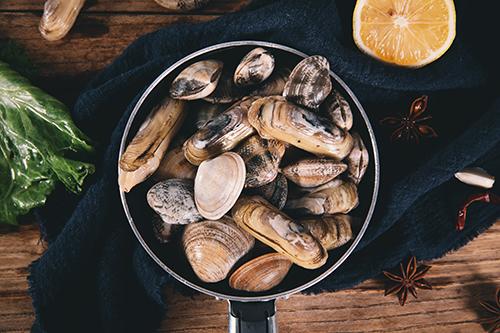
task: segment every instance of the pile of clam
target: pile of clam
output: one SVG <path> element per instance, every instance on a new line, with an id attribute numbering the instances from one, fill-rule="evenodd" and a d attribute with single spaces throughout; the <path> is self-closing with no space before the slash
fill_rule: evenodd
<path id="1" fill-rule="evenodd" d="M 267 291 L 282 282 L 293 264 L 308 269 L 316 269 L 327 263 L 328 251 L 348 243 L 353 237 L 352 220 L 348 213 L 358 205 L 357 187 L 367 169 L 369 156 L 361 137 L 351 130 L 353 119 L 349 103 L 332 87 L 328 61 L 322 56 L 313 56 L 303 59 L 292 69 L 275 67 L 275 57 L 267 49 L 255 48 L 236 65 L 225 67 L 224 62 L 216 59 L 196 62 L 183 69 L 171 83 L 169 94 L 151 113 L 128 146 L 120 161 L 119 185 L 126 193 L 150 176 L 156 182 L 147 193 L 147 202 L 154 212 L 153 227 L 157 238 L 162 242 L 172 241 L 172 234 L 178 233 L 183 252 L 197 277 L 206 283 L 216 283 L 226 279 L 232 288 L 252 292 Z M 251 250 L 258 245 L 267 254 L 252 257 Z"/>

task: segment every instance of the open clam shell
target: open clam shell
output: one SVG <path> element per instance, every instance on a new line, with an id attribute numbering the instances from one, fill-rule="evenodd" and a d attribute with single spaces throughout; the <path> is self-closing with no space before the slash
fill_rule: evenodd
<path id="1" fill-rule="evenodd" d="M 315 238 L 299 224 L 270 204 L 262 198 L 257 196 L 251 197 L 242 197 L 237 201 L 232 210 L 233 219 L 240 226 L 260 241 L 286 256 L 297 265 L 309 269 L 314 269 L 322 266 L 326 262 L 328 255 L 326 251 L 317 239 Z"/>
<path id="2" fill-rule="evenodd" d="M 278 173 L 279 165 L 286 149 L 282 142 L 275 140 L 269 140 L 261 139 L 258 135 L 254 135 L 245 140 L 237 149 L 235 152 L 241 156 L 245 162 L 246 168 L 246 174 L 245 187 L 249 187 L 249 188 L 262 186 L 274 180 Z"/>
<path id="3" fill-rule="evenodd" d="M 330 95 L 322 105 L 321 108 L 323 112 L 327 114 L 330 120 L 337 126 L 345 130 L 351 130 L 353 123 L 353 115 L 349 104 L 345 98 L 337 91 L 333 91 Z"/>
<path id="4" fill-rule="evenodd" d="M 251 194 L 261 196 L 274 206 L 281 210 L 284 207 L 287 200 L 288 194 L 288 183 L 286 177 L 279 172 L 275 179 L 271 182 L 265 185 L 255 188 L 250 191 Z"/>
<path id="5" fill-rule="evenodd" d="M 314 237 L 316 237 L 327 250 L 331 250 L 347 243 L 353 236 L 351 226 L 351 219 L 349 215 L 339 214 L 329 216 L 313 217 L 300 220 L 299 223 L 305 227 Z"/>
<path id="6" fill-rule="evenodd" d="M 285 256 L 279 253 L 273 252 L 255 258 L 245 263 L 233 272 L 229 279 L 229 284 L 231 288 L 251 292 L 260 292 L 269 290 L 281 283 L 286 276 L 292 265 L 292 262 Z"/>
<path id="7" fill-rule="evenodd" d="M 196 207 L 193 196 L 193 180 L 177 179 L 169 179 L 156 184 L 147 192 L 147 201 L 149 205 L 161 218 L 165 223 L 174 224 L 187 224 L 200 221 L 203 219 Z"/>
<path id="8" fill-rule="evenodd" d="M 159 166 L 173 138 L 180 128 L 185 117 L 185 103 L 181 101 L 165 98 L 157 108 L 153 110 L 142 125 L 137 133 L 127 147 L 119 162 L 119 186 L 123 191 L 128 192 L 135 186 L 143 181 L 155 172 Z"/>
<path id="9" fill-rule="evenodd" d="M 255 131 L 248 121 L 247 117 L 248 107 L 255 98 L 248 98 L 236 103 L 228 109 L 209 121 L 199 130 L 184 143 L 183 148 L 186 159 L 191 163 L 195 165 L 199 165 L 203 161 L 230 150 L 237 146 L 241 141 L 254 133 Z"/>
<path id="10" fill-rule="evenodd" d="M 349 212 L 357 206 L 359 202 L 357 189 L 356 185 L 349 181 L 344 181 L 339 179 L 335 179 L 330 182 L 321 186 L 317 189 L 312 191 L 301 198 L 288 200 L 286 204 L 285 209 L 296 211 L 300 213 L 315 215 L 332 214 L 343 213 L 345 214 Z"/>
<path id="11" fill-rule="evenodd" d="M 274 56 L 264 48 L 258 47 L 249 52 L 241 61 L 237 67 L 234 76 L 234 84 L 241 86 L 245 86 L 258 84 L 269 78 L 273 71 L 275 63 Z"/>
<path id="12" fill-rule="evenodd" d="M 256 129 L 260 136 L 266 139 L 275 139 L 283 141 L 309 152 L 321 156 L 325 156 L 340 160 L 347 156 L 351 150 L 353 143 L 351 135 L 346 131 L 341 129 L 327 121 L 319 117 L 314 113 L 305 109 L 288 102 L 282 96 L 271 96 L 258 99 L 253 102 L 248 112 L 248 122 Z"/>
<path id="13" fill-rule="evenodd" d="M 332 85 L 329 73 L 330 67 L 327 58 L 318 55 L 308 57 L 299 62 L 292 71 L 288 80 L 284 88 L 283 95 L 285 97 L 290 101 L 308 108 L 317 109 L 330 93 L 332 89 Z"/>
<path id="14" fill-rule="evenodd" d="M 221 281 L 226 278 L 231 269 L 238 260 L 251 250 L 255 242 L 254 238 L 248 233 L 238 226 L 228 217 L 224 217 L 220 219 L 212 221 L 204 221 L 188 225 L 185 229 L 183 234 L 182 241 L 183 247 L 187 258 L 193 270 L 200 280 L 209 283 L 213 283 Z"/>
<path id="15" fill-rule="evenodd" d="M 177 147 L 167 152 L 167 153 L 162 160 L 153 177 L 155 179 L 159 180 L 163 180 L 172 178 L 183 179 L 194 179 L 196 174 L 197 167 L 188 162 L 185 157 L 183 152 L 182 147 Z"/>
<path id="16" fill-rule="evenodd" d="M 348 178 L 356 184 L 359 184 L 363 177 L 367 169 L 369 162 L 369 153 L 364 144 L 361 138 L 357 132 L 352 134 L 354 144 L 352 149 L 350 153 L 345 160 L 348 166 Z"/>
<path id="17" fill-rule="evenodd" d="M 233 152 L 227 152 L 213 159 L 202 162 L 199 167 L 196 175 L 194 187 L 194 195 L 196 206 L 201 215 L 207 219 L 216 220 L 220 218 L 224 215 L 231 209 L 241 193 L 244 186 L 246 170 L 244 161 L 239 155 Z"/>
<path id="18" fill-rule="evenodd" d="M 170 94 L 174 99 L 192 100 L 204 98 L 211 94 L 216 88 L 222 71 L 223 65 L 222 61 L 212 60 L 204 60 L 192 64 L 179 73 L 172 83 L 170 89 Z"/>
<path id="19" fill-rule="evenodd" d="M 289 165 L 288 165 L 282 169 L 282 173 L 290 180 L 300 186 L 305 187 L 315 187 L 326 183 L 332 180 L 342 173 L 347 169 L 347 165 L 343 163 L 334 160 L 317 158 L 318 159 L 303 159 Z"/>

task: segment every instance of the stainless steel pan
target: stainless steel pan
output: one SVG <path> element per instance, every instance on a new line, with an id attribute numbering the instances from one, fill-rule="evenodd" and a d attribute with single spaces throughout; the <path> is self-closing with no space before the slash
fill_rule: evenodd
<path id="1" fill-rule="evenodd" d="M 379 159 L 376 141 L 368 117 L 354 94 L 342 80 L 334 73 L 330 72 L 334 87 L 344 95 L 352 107 L 354 116 L 354 128 L 362 137 L 370 153 L 370 163 L 365 177 L 359 186 L 360 205 L 352 214 L 361 219 L 355 238 L 347 245 L 329 252 L 328 262 L 321 268 L 314 270 L 307 270 L 294 265 L 285 279 L 281 284 L 269 291 L 260 293 L 250 293 L 231 289 L 226 281 L 213 284 L 203 283 L 196 277 L 177 243 L 160 244 L 154 237 L 151 224 L 151 212 L 145 201 L 145 193 L 152 183 L 145 182 L 129 193 L 120 192 L 123 207 L 133 232 L 144 249 L 159 266 L 182 283 L 200 292 L 229 302 L 229 332 L 249 333 L 254 332 L 277 332 L 275 317 L 275 299 L 285 298 L 310 287 L 332 274 L 352 253 L 361 239 L 370 222 L 376 203 L 379 185 Z M 155 79 L 136 104 L 126 125 L 121 142 L 120 156 L 146 116 L 160 99 L 166 95 L 172 79 L 184 68 L 191 63 L 213 57 L 231 59 L 239 59 L 254 47 L 259 46 L 272 50 L 278 60 L 295 64 L 308 55 L 296 50 L 279 44 L 257 41 L 234 41 L 215 45 L 202 49 L 183 58 L 171 66 Z"/>

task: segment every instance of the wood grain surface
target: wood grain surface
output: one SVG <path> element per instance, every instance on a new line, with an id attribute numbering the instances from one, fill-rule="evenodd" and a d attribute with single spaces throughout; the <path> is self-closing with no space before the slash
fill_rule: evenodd
<path id="1" fill-rule="evenodd" d="M 399 307 L 396 297 L 383 297 L 383 283 L 379 280 L 370 280 L 351 290 L 313 295 L 295 295 L 277 302 L 280 332 L 455 332 L 481 332 L 485 329 L 478 323 L 478 319 L 486 315 L 477 302 L 481 299 L 491 299 L 495 290 L 500 284 L 500 253 L 499 249 L 500 223 L 496 225 L 465 247 L 434 262 L 428 277 L 435 290 L 420 292 L 418 300 L 411 299 L 405 307 Z M 241 9 L 251 0 L 215 0 L 206 8 L 188 13 L 175 13 L 159 6 L 152 0 L 89 0 L 70 35 L 62 41 L 50 43 L 41 38 L 37 29 L 43 6 L 43 0 L 0 0 L 0 40 L 13 39 L 26 48 L 29 56 L 39 69 L 39 78 L 34 82 L 70 105 L 88 79 L 112 61 L 129 44 L 139 36 L 172 24 L 184 22 L 204 22 L 215 18 L 221 14 Z M 21 227 L 17 232 L 0 229 L 0 332 L 29 332 L 34 317 L 27 283 L 28 265 L 44 252 L 44 244 L 39 241 L 39 232 L 35 225 Z M 191 298 L 182 296 L 171 290 L 166 290 L 165 294 L 170 308 L 158 332 L 206 333 L 223 332 L 227 330 L 227 303 L 202 295 Z"/>

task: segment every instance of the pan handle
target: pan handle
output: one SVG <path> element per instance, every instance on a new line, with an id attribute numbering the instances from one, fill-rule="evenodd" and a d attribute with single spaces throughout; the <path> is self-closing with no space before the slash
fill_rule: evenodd
<path id="1" fill-rule="evenodd" d="M 275 314 L 276 311 L 275 306 L 275 300 L 263 302 L 245 302 L 229 301 L 229 333 L 277 333 Z"/>

